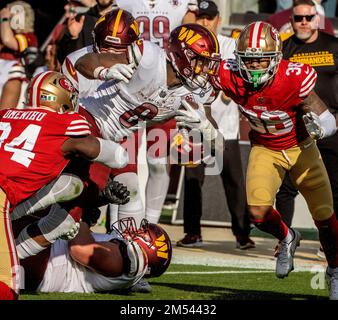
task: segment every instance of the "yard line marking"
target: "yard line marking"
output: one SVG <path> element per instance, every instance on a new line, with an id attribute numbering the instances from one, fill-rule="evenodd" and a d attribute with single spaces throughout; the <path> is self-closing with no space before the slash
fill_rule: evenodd
<path id="1" fill-rule="evenodd" d="M 174 272 L 167 272 L 164 274 L 232 274 L 241 273 L 239 274 L 248 273 L 273 273 L 273 271 L 269 270 L 270 271 L 264 270 L 265 271 L 261 270 L 243 271 L 237 270 L 238 271 L 231 270 L 233 271 L 230 270 L 226 271 L 200 271 Z"/>

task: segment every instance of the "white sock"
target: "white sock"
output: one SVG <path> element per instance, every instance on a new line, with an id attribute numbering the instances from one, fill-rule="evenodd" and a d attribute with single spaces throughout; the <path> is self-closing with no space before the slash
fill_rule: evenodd
<path id="1" fill-rule="evenodd" d="M 27 230 L 28 226 L 21 231 L 19 235 L 16 239 L 16 246 L 19 258 L 24 259 L 28 257 L 33 256 L 45 249 L 45 247 L 43 247 L 34 240 L 29 236 Z"/>
<path id="2" fill-rule="evenodd" d="M 144 208 L 141 197 L 140 193 L 138 177 L 136 173 L 131 172 L 127 172 L 118 175 L 113 179 L 119 182 L 124 184 L 130 192 L 130 200 L 127 204 L 123 205 L 119 205 L 118 212 L 118 219 L 126 218 L 128 217 L 132 217 L 135 219 L 137 227 L 139 227 L 141 220 L 145 217 Z"/>
<path id="3" fill-rule="evenodd" d="M 166 197 L 169 185 L 170 179 L 168 171 L 167 163 L 166 165 L 163 157 L 158 159 L 148 159 L 149 175 L 146 187 L 146 218 L 149 222 L 154 223 L 158 223 L 162 210 L 163 205 Z"/>
<path id="4" fill-rule="evenodd" d="M 294 235 L 293 231 L 289 228 L 288 227 L 288 231 L 287 235 L 283 240 L 283 242 L 289 243 L 293 240 L 294 236 Z"/>
<path id="5" fill-rule="evenodd" d="M 146 212 L 145 217 L 148 221 L 149 223 L 158 224 L 162 210 L 156 210 L 148 208 L 146 208 Z"/>

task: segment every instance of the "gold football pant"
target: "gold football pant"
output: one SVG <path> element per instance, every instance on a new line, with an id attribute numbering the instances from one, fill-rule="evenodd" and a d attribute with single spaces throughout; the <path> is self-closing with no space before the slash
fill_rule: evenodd
<path id="1" fill-rule="evenodd" d="M 251 206 L 273 206 L 276 194 L 283 180 L 286 171 L 288 170 L 296 186 L 304 197 L 314 220 L 324 220 L 330 218 L 333 212 L 333 202 L 330 184 L 326 170 L 315 142 L 311 138 L 307 138 L 298 145 L 285 150 L 277 151 L 272 150 L 260 145 L 253 145 L 250 153 L 247 171 L 246 186 L 248 204 Z"/>
<path id="2" fill-rule="evenodd" d="M 15 240 L 13 235 L 10 217 L 9 212 L 9 202 L 4 192 L 0 187 L 0 280 L 17 293 L 19 292 L 20 283 L 19 278 L 19 273 L 20 269 L 19 264 L 19 260 L 16 251 Z"/>

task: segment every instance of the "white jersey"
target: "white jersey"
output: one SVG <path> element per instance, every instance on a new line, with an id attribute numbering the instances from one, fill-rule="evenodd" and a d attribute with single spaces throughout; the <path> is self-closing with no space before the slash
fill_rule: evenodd
<path id="1" fill-rule="evenodd" d="M 225 140 L 237 139 L 239 132 L 239 112 L 237 104 L 228 98 L 227 99 L 224 95 L 221 91 L 215 101 L 211 105 L 211 113 L 217 124 L 219 129 Z M 234 39 L 221 35 L 216 35 L 219 43 L 222 59 L 235 59 L 234 52 L 236 44 Z"/>
<path id="2" fill-rule="evenodd" d="M 51 245 L 50 255 L 44 276 L 37 290 L 39 292 L 75 292 L 82 293 L 101 292 L 127 288 L 129 288 L 138 282 L 143 276 L 146 269 L 145 267 L 143 272 L 134 277 L 128 277 L 126 274 L 118 277 L 107 277 L 92 271 L 73 260 L 69 254 L 68 241 L 62 240 L 58 240 Z M 99 234 L 91 233 L 97 242 L 109 241 L 113 239 L 122 239 L 118 234 Z"/>
<path id="3" fill-rule="evenodd" d="M 140 38 L 155 43 L 163 48 L 167 48 L 169 36 L 171 31 L 182 23 L 182 19 L 191 7 L 189 4 L 194 1 L 188 0 L 159 0 L 155 1 L 143 0 L 116 0 L 115 3 L 121 8 L 130 12 L 138 22 L 141 35 Z"/>
<path id="4" fill-rule="evenodd" d="M 99 86 L 89 96 L 79 99 L 80 104 L 94 117 L 99 128 L 103 138 L 116 141 L 131 134 L 140 120 L 145 120 L 161 121 L 173 117 L 176 111 L 181 105 L 182 99 L 203 104 L 207 102 L 213 90 L 210 84 L 204 89 L 199 88 L 194 90 L 185 86 L 180 86 L 170 90 L 167 86 L 167 61 L 165 51 L 154 44 L 144 40 L 143 49 L 143 54 L 138 67 L 129 83 L 112 81 L 100 82 Z"/>
<path id="5" fill-rule="evenodd" d="M 94 79 L 92 80 L 88 79 L 85 77 L 75 69 L 75 64 L 78 59 L 88 53 L 93 53 L 93 47 L 91 44 L 90 46 L 84 47 L 69 54 L 64 61 L 61 68 L 62 73 L 66 75 L 72 82 L 74 86 L 79 92 L 79 98 L 91 96 L 95 92 L 97 88 L 103 81 Z"/>

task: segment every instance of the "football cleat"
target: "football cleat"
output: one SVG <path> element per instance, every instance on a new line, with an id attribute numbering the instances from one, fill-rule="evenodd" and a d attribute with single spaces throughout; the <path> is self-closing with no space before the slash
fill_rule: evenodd
<path id="1" fill-rule="evenodd" d="M 293 258 L 296 250 L 297 246 L 299 246 L 301 237 L 300 233 L 296 230 L 295 230 L 291 228 L 289 229 L 293 234 L 293 238 L 290 242 L 282 241 L 279 242 L 278 251 L 275 256 L 277 256 L 276 269 L 276 276 L 279 278 L 283 278 L 287 276 L 294 268 Z"/>
<path id="2" fill-rule="evenodd" d="M 130 290 L 133 292 L 146 293 L 150 293 L 152 290 L 152 288 L 148 282 L 143 278 L 142 278 L 133 286 L 132 286 Z"/>
<path id="3" fill-rule="evenodd" d="M 327 267 L 326 274 L 326 278 L 329 290 L 329 299 L 332 300 L 338 300 L 338 268 L 333 268 Z"/>

